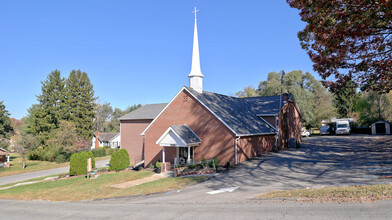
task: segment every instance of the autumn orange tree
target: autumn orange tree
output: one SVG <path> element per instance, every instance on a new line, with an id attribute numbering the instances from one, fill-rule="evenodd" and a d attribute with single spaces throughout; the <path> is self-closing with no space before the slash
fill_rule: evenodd
<path id="1" fill-rule="evenodd" d="M 318 72 L 323 79 L 324 85 L 334 91 L 345 85 L 350 81 L 354 82 L 364 90 L 374 90 L 380 93 L 386 93 L 392 90 L 392 62 L 391 58 L 392 54 L 392 0 L 287 0 L 290 6 L 300 10 L 300 16 L 303 21 L 307 23 L 306 27 L 298 33 L 302 48 L 306 50 L 313 63 L 314 70 Z M 331 79 L 330 75 L 335 77 L 335 79 Z"/>

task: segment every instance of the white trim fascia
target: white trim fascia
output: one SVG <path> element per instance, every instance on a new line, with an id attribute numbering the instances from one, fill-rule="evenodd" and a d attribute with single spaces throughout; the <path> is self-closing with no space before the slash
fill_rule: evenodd
<path id="1" fill-rule="evenodd" d="M 219 120 L 228 128 L 229 128 L 229 130 L 233 132 L 234 135 L 238 136 L 238 134 L 229 126 L 218 116 L 210 109 L 202 102 L 195 96 L 185 87 L 182 88 L 184 89 L 201 104 L 208 110 Z"/>
<path id="2" fill-rule="evenodd" d="M 171 127 L 169 127 L 159 138 L 156 142 L 157 145 L 161 140 L 162 138 L 163 140 L 163 137 L 167 135 L 171 129 Z"/>
<path id="3" fill-rule="evenodd" d="M 251 134 L 241 134 L 237 135 L 237 137 L 241 137 L 254 136 L 259 136 L 270 135 L 274 135 L 278 134 L 275 132 L 271 132 L 273 133 L 265 133 Z"/>
<path id="4" fill-rule="evenodd" d="M 140 135 L 144 135 L 145 133 L 150 127 L 160 116 L 168 107 L 177 97 L 185 88 L 184 86 L 175 96 L 165 107 L 154 119 L 146 128 Z"/>
<path id="5" fill-rule="evenodd" d="M 258 117 L 265 122 L 266 124 L 267 122 L 267 126 L 268 125 L 276 131 L 277 131 L 277 129 L 271 125 L 271 124 L 261 117 Z"/>
<path id="6" fill-rule="evenodd" d="M 197 146 L 201 144 L 201 142 L 197 142 L 193 143 L 187 144 L 187 146 Z"/>

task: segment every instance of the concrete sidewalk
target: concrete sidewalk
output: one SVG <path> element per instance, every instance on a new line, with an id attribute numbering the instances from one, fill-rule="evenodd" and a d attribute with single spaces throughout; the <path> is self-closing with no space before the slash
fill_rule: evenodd
<path id="1" fill-rule="evenodd" d="M 23 181 L 35 178 L 58 174 L 65 173 L 69 172 L 69 166 L 65 167 L 57 168 L 45 170 L 32 172 L 7 176 L 3 177 L 0 177 L 0 185 L 2 185 Z M 108 166 L 109 164 L 110 159 L 108 159 L 104 160 L 96 161 L 96 167 L 99 168 Z"/>

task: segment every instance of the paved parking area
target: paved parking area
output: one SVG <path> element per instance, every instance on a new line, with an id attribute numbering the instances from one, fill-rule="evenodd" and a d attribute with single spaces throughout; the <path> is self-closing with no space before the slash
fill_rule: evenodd
<path id="1" fill-rule="evenodd" d="M 381 179 L 377 177 L 392 175 L 392 136 L 350 135 L 352 136 L 321 136 L 305 138 L 300 149 L 292 149 L 281 151 L 277 153 L 268 153 L 245 162 L 228 172 L 224 172 L 203 183 L 188 188 L 179 192 L 171 192 L 164 195 L 156 195 L 141 197 L 129 197 L 104 200 L 105 203 L 115 203 L 119 202 L 132 203 L 235 203 L 249 202 L 257 194 L 270 191 L 295 189 L 311 187 L 337 186 L 359 184 L 373 184 L 392 183 L 392 178 Z M 224 192 L 217 194 L 208 194 L 208 192 L 221 189 L 231 189 L 238 187 L 232 192 Z"/>

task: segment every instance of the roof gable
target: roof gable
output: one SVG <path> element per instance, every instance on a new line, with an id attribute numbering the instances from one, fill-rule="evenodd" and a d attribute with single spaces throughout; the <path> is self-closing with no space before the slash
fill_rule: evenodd
<path id="1" fill-rule="evenodd" d="M 179 125 L 175 126 L 170 126 L 164 133 L 156 142 L 156 144 L 158 144 L 162 146 L 173 146 L 180 147 L 195 146 L 200 144 L 201 143 L 201 139 L 186 125 Z"/>

